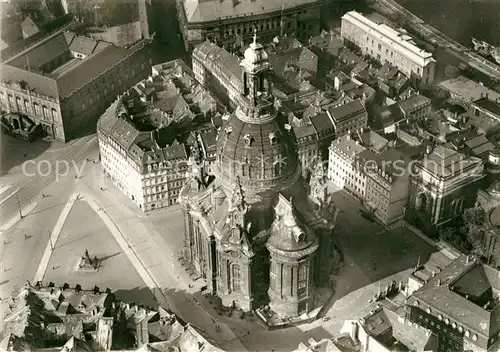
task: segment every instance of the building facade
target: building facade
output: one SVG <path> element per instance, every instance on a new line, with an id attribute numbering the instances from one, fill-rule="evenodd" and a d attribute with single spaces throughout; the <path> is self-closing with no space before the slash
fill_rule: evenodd
<path id="1" fill-rule="evenodd" d="M 177 0 L 177 5 L 180 29 L 184 39 L 186 50 L 190 50 L 195 46 L 207 40 L 220 42 L 226 44 L 232 44 L 243 41 L 247 43 L 251 40 L 254 29 L 258 30 L 264 42 L 270 42 L 276 36 L 294 35 L 303 40 L 319 34 L 322 2 L 315 0 L 308 0 L 299 4 L 282 1 L 271 3 L 263 1 L 250 1 L 226 0 L 222 2 L 218 0 L 203 1 L 199 0 L 191 1 Z"/>
<path id="2" fill-rule="evenodd" d="M 130 86 L 147 77 L 149 70 L 150 47 L 148 41 L 142 41 L 128 49 L 117 47 L 111 44 L 76 35 L 65 31 L 55 33 L 4 59 L 1 65 L 2 79 L 0 86 L 0 99 L 2 110 L 21 115 L 42 126 L 45 134 L 58 140 L 67 141 L 82 135 L 82 133 L 93 133 L 99 117 L 114 100 Z M 56 46 L 60 50 L 51 50 Z"/>
<path id="3" fill-rule="evenodd" d="M 375 216 L 383 223 L 387 225 L 403 218 L 405 213 L 409 195 L 409 174 L 404 155 L 395 149 L 391 148 L 377 155 L 368 150 L 361 153 L 359 162 L 363 164 L 366 175 L 366 191 L 365 204 L 368 209 L 372 210 Z"/>
<path id="4" fill-rule="evenodd" d="M 441 271 L 436 272 L 424 281 L 422 286 L 415 291 L 408 299 L 406 318 L 422 327 L 431 330 L 438 338 L 438 351 L 462 351 L 495 352 L 500 349 L 500 340 L 498 336 L 500 329 L 500 307 L 497 296 L 499 288 L 498 271 L 480 263 L 476 259 L 466 256 L 460 256 Z"/>
<path id="5" fill-rule="evenodd" d="M 355 100 L 332 108 L 327 111 L 335 126 L 336 137 L 338 138 L 352 132 L 366 128 L 368 121 L 368 114 L 364 105 L 359 98 Z"/>
<path id="6" fill-rule="evenodd" d="M 152 67 L 152 76 L 131 88 L 110 107 L 100 118 L 98 124 L 98 133 L 101 162 L 104 171 L 119 189 L 129 197 L 144 211 L 153 210 L 178 203 L 181 188 L 185 185 L 189 158 L 210 162 L 213 158 L 213 146 L 209 149 L 207 145 L 197 143 L 207 138 L 206 131 L 194 131 L 194 137 L 185 130 L 189 128 L 196 128 L 195 121 L 209 121 L 218 108 L 215 99 L 194 80 L 191 70 L 181 60 L 177 60 Z"/>
<path id="7" fill-rule="evenodd" d="M 277 113 L 272 103 L 269 81 L 270 66 L 267 54 L 255 36 L 253 43 L 245 50 L 245 58 L 241 61 L 242 90 L 239 95 L 236 111 L 230 115 L 219 130 L 216 146 L 216 160 L 213 166 L 215 180 L 203 178 L 200 165 L 192 164 L 190 182 L 181 190 L 181 199 L 186 225 L 184 258 L 207 283 L 208 290 L 222 299 L 223 305 L 249 310 L 254 309 L 265 302 L 277 317 L 297 317 L 312 310 L 314 305 L 315 287 L 319 281 L 317 262 L 329 263 L 331 245 L 327 245 L 330 233 L 323 235 L 320 231 L 329 223 L 320 221 L 319 211 L 328 206 L 314 208 L 309 202 L 303 186 L 292 133 L 277 118 Z M 323 242 L 326 250 L 318 251 Z"/>
<path id="8" fill-rule="evenodd" d="M 474 206 L 480 181 L 484 176 L 484 163 L 481 159 L 460 153 L 445 144 L 428 149 L 423 159 L 413 164 L 412 176 L 410 182 L 410 196 L 407 207 L 409 220 L 421 226 L 430 230 L 441 225 L 462 214 L 463 210 Z"/>
<path id="9" fill-rule="evenodd" d="M 408 118 L 419 119 L 425 120 L 430 116 L 431 112 L 431 100 L 425 96 L 419 95 L 414 95 L 397 103 L 400 110 L 403 118 Z"/>
<path id="10" fill-rule="evenodd" d="M 376 23 L 356 11 L 351 11 L 342 16 L 341 35 L 345 42 L 349 42 L 357 46 L 364 55 L 368 55 L 382 63 L 390 63 L 396 67 L 402 72 L 409 77 L 414 77 L 423 85 L 429 86 L 433 83 L 435 71 L 435 61 L 430 53 L 418 47 L 407 33 L 390 27 L 384 23 Z"/>
<path id="11" fill-rule="evenodd" d="M 364 201 L 366 189 L 366 174 L 362 164 L 359 161 L 358 155 L 366 149 L 360 143 L 352 139 L 350 135 L 345 135 L 332 142 L 329 149 L 328 180 L 337 186 L 344 189 L 359 199 Z"/>

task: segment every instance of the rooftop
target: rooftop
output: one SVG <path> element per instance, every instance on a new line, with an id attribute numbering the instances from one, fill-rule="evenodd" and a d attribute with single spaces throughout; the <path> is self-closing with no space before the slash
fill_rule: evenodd
<path id="1" fill-rule="evenodd" d="M 353 139 L 348 135 L 345 135 L 333 141 L 330 146 L 330 150 L 338 151 L 347 155 L 356 155 L 362 152 L 365 148 L 358 142 Z"/>
<path id="2" fill-rule="evenodd" d="M 417 351 L 434 350 L 437 346 L 437 338 L 429 330 L 420 328 L 406 320 L 406 319 L 390 309 L 380 307 L 368 315 L 360 320 L 361 325 L 368 335 L 372 336 L 377 341 L 392 351 Z"/>
<path id="3" fill-rule="evenodd" d="M 474 101 L 474 105 L 500 118 L 500 98 L 499 98 L 495 101 L 485 97 L 484 97 Z"/>
<path id="4" fill-rule="evenodd" d="M 432 54 L 416 46 L 411 37 L 400 30 L 397 30 L 388 26 L 387 24 L 383 23 L 378 24 L 367 18 L 361 14 L 355 11 L 350 11 L 343 16 L 342 19 L 350 22 L 356 25 L 368 33 L 374 33 L 382 40 L 392 47 L 397 47 L 398 52 L 421 66 L 425 66 L 429 63 L 435 61 L 432 57 Z"/>
<path id="5" fill-rule="evenodd" d="M 362 113 L 366 112 L 365 108 L 361 101 L 359 99 L 330 109 L 329 112 L 335 122 L 342 122 L 345 120 Z"/>
<path id="6" fill-rule="evenodd" d="M 98 124 L 100 131 L 108 135 L 118 143 L 140 167 L 146 167 L 151 163 L 165 163 L 172 160 L 188 158 L 190 149 L 188 145 L 191 131 L 209 124 L 211 117 L 216 114 L 217 102 L 193 77 L 193 73 L 185 63 L 179 60 L 169 62 L 153 66 L 152 75 L 147 79 L 138 83 L 130 89 L 107 110 L 100 118 Z M 205 132 L 206 136 L 202 138 L 208 151 L 213 150 L 215 137 L 212 132 Z"/>
<path id="7" fill-rule="evenodd" d="M 316 0 L 295 0 L 291 1 L 281 0 L 259 0 L 249 1 L 227 0 L 183 0 L 182 3 L 188 23 L 200 23 L 214 21 L 222 19 L 235 18 L 243 16 L 255 15 L 286 10 L 300 6 L 319 2 Z"/>
<path id="8" fill-rule="evenodd" d="M 453 149 L 451 145 L 444 144 L 446 145 L 439 145 L 434 148 L 431 153 L 427 155 L 421 162 L 421 165 L 430 173 L 437 176 L 448 177 L 462 172 L 466 169 L 472 166 L 480 167 L 481 163 L 481 160 L 475 157 L 466 155 Z"/>
<path id="9" fill-rule="evenodd" d="M 432 101 L 428 98 L 422 95 L 412 95 L 412 96 L 406 99 L 399 102 L 398 103 L 399 106 L 403 113 L 408 114 L 412 112 L 416 109 L 421 108 L 425 106 L 430 106 L 431 102 Z"/>
<path id="10" fill-rule="evenodd" d="M 456 95 L 467 101 L 475 101 L 479 99 L 484 97 L 488 98 L 492 100 L 500 99 L 500 93 L 496 92 L 492 90 L 480 83 L 471 80 L 462 76 L 454 78 L 439 83 L 439 87 L 443 88 L 451 93 Z"/>
<path id="11" fill-rule="evenodd" d="M 433 315 L 441 315 L 457 322 L 463 331 L 470 331 L 486 337 L 485 341 L 491 341 L 490 337 L 495 336 L 500 330 L 500 306 L 499 301 L 500 283 L 498 270 L 479 263 L 467 256 L 461 256 L 455 260 L 415 292 L 412 297 L 430 308 Z M 473 335 L 467 336 L 465 338 L 473 338 Z M 483 343 L 482 340 L 474 343 Z"/>
<path id="12" fill-rule="evenodd" d="M 93 80 L 98 75 L 111 67 L 130 54 L 129 50 L 108 43 L 77 35 L 70 32 L 60 31 L 32 45 L 26 50 L 4 61 L 1 68 L 3 81 L 12 83 L 17 82 L 32 91 L 49 97 L 63 99 L 89 81 Z M 65 57 L 64 62 L 58 61 L 60 57 Z"/>

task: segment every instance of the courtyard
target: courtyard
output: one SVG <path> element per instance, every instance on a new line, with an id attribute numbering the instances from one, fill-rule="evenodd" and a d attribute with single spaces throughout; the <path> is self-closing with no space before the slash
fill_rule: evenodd
<path id="1" fill-rule="evenodd" d="M 104 223 L 89 205 L 84 200 L 77 200 L 73 206 L 63 227 L 57 242 L 53 244 L 55 248 L 50 259 L 44 278 L 44 282 L 54 282 L 57 286 L 67 282 L 71 286 L 78 284 L 83 288 L 92 289 L 95 285 L 102 289 L 110 288 L 116 295 L 120 299 L 150 306 L 156 306 L 157 304 L 152 294 L 145 284 Z M 91 258 L 97 257 L 99 261 L 98 271 L 83 271 L 77 270 L 81 258 L 85 253 L 87 249 Z"/>

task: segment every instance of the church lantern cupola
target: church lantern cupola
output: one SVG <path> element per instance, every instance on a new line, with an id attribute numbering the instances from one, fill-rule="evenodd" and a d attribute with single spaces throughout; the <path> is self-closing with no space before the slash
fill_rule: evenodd
<path id="1" fill-rule="evenodd" d="M 267 74 L 271 67 L 268 60 L 268 56 L 264 49 L 263 45 L 257 42 L 257 34 L 255 29 L 253 40 L 249 47 L 245 50 L 244 57 L 240 64 L 242 68 L 243 96 L 247 97 L 251 105 L 254 106 L 258 105 L 258 101 L 260 97 L 269 95 L 270 89 L 269 79 Z"/>

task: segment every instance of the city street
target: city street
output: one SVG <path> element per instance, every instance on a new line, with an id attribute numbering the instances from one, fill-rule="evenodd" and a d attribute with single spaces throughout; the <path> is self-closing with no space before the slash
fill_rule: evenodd
<path id="1" fill-rule="evenodd" d="M 69 173 L 74 175 L 75 167 L 73 166 L 82 167 L 88 156 L 97 154 L 98 150 L 98 144 L 96 136 L 92 135 L 71 142 L 67 145 L 62 145 L 57 142 L 54 143 L 54 147 L 46 150 L 35 158 L 26 160 L 29 162 L 23 170 L 23 161 L 18 165 L 10 169 L 8 173 L 4 175 L 0 178 L 1 185 L 8 185 L 12 188 L 17 188 L 18 192 L 9 194 L 9 199 L 2 199 L 0 206 L 0 223 L 4 224 L 14 218 L 19 217 L 19 208 L 23 209 L 34 202 L 40 201 L 40 197 L 45 189 L 56 180 L 57 162 L 66 164 L 59 164 L 61 172 L 65 172 L 64 165 L 70 165 Z M 30 144 L 26 144 L 25 148 L 27 155 L 30 150 Z M 2 150 L 2 155 L 9 151 Z"/>

